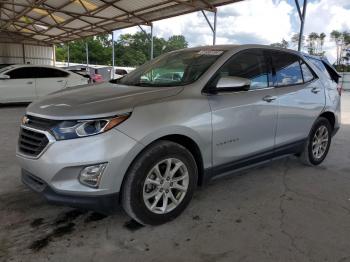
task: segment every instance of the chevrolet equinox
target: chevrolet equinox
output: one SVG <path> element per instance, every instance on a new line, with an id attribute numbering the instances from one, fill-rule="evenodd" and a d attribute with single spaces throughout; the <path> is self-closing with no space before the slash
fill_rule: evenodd
<path id="1" fill-rule="evenodd" d="M 120 79 L 106 83 L 64 90 L 49 95 L 29 105 L 22 120 L 17 151 L 17 155 L 22 171 L 22 181 L 32 189 L 42 194 L 49 202 L 109 213 L 121 206 L 130 217 L 143 224 L 162 224 L 176 217 L 188 206 L 196 187 L 216 178 L 284 156 L 296 155 L 307 165 L 318 165 L 326 158 L 333 136 L 340 127 L 340 101 L 341 89 L 338 85 L 339 75 L 326 60 L 290 50 L 257 45 L 227 45 L 190 48 L 165 54 L 143 65 Z"/>

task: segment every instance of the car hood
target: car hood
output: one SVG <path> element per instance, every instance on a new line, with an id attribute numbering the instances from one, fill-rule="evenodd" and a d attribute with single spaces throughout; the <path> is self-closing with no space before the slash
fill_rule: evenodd
<path id="1" fill-rule="evenodd" d="M 108 83 L 99 84 L 66 89 L 62 91 L 51 94 L 30 104 L 27 109 L 27 114 L 39 117 L 57 120 L 84 119 L 102 118 L 116 115 L 132 111 L 135 106 L 155 100 L 175 95 L 182 91 L 183 87 L 150 87 L 128 86 Z"/>

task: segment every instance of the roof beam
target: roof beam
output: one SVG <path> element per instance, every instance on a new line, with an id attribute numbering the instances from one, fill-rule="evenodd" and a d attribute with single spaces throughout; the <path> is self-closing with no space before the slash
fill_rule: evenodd
<path id="1" fill-rule="evenodd" d="M 99 0 L 102 2 L 108 5 L 113 6 L 113 7 L 118 9 L 126 14 L 139 19 L 143 21 L 145 24 L 149 24 L 149 21 L 140 16 L 135 14 L 135 12 L 129 12 L 126 10 L 118 6 L 114 3 L 109 3 L 104 0 Z"/>
<path id="2" fill-rule="evenodd" d="M 213 10 L 211 7 L 195 4 L 194 1 L 189 1 L 187 2 L 179 0 L 172 0 L 172 2 L 174 2 L 178 4 L 183 5 L 194 8 L 198 10 L 214 11 Z"/>
<path id="3" fill-rule="evenodd" d="M 145 7 L 134 10 L 130 4 L 130 7 L 118 5 L 119 0 L 100 0 L 89 5 L 89 0 L 64 0 L 56 1 L 59 6 L 55 7 L 49 5 L 49 0 L 0 0 L 1 12 L 1 19 L 0 26 L 3 30 L 11 32 L 12 31 L 35 40 L 36 35 L 46 39 L 42 40 L 47 43 L 56 43 L 65 42 L 82 38 L 87 36 L 105 33 L 109 33 L 113 30 L 125 28 L 140 25 L 149 25 L 154 21 L 202 10 L 216 12 L 216 7 L 230 3 L 238 2 L 244 0 L 164 0 L 160 3 L 155 3 L 149 0 L 143 0 Z M 110 18 L 103 16 L 101 12 L 113 8 L 119 11 Z M 80 11 L 73 11 L 73 8 L 69 8 L 72 4 L 80 6 Z M 53 36 L 50 30 L 56 28 L 61 32 Z M 84 24 L 74 25 L 70 26 L 71 22 L 78 21 Z M 35 13 L 34 7 L 44 11 Z M 7 9 L 3 9 L 4 5 Z M 122 2 L 127 3 L 128 1 Z"/>

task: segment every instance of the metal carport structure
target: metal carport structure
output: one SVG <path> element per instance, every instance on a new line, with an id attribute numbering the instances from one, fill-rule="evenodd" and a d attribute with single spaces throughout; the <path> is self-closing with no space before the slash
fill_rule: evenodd
<path id="1" fill-rule="evenodd" d="M 34 42 L 43 45 L 52 45 L 60 43 L 64 43 L 75 40 L 104 33 L 110 33 L 116 30 L 136 26 L 142 27 L 142 25 L 151 26 L 152 33 L 153 22 L 163 19 L 177 16 L 198 11 L 202 12 L 213 33 L 213 44 L 215 44 L 216 34 L 216 19 L 217 7 L 228 4 L 242 1 L 244 0 L 138 0 L 136 1 L 126 0 L 16 0 L 0 0 L 0 43 L 4 41 L 17 43 Z M 303 2 L 303 11 L 300 7 L 299 0 L 295 0 L 301 23 L 300 34 L 302 36 L 305 19 L 305 15 L 307 0 Z M 214 13 L 214 21 L 211 23 L 205 13 L 206 10 Z M 301 46 L 301 42 L 299 42 L 299 51 Z"/>

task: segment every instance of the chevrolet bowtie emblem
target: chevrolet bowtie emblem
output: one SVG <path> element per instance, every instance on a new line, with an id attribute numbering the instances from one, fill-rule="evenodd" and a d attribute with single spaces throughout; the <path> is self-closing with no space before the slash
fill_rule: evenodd
<path id="1" fill-rule="evenodd" d="M 22 124 L 25 125 L 29 123 L 29 118 L 26 116 L 25 115 L 22 119 Z"/>

